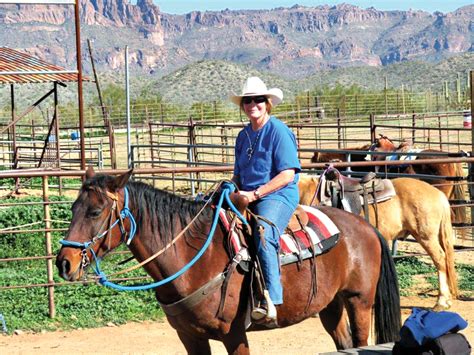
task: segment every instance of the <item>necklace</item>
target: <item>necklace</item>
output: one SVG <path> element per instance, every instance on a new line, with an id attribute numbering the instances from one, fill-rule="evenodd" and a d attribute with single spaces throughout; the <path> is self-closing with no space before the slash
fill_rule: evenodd
<path id="1" fill-rule="evenodd" d="M 262 131 L 262 129 L 261 128 L 258 132 L 253 144 L 252 143 L 249 135 L 246 129 L 245 132 L 249 142 L 249 148 L 247 148 L 246 152 L 248 157 L 248 161 L 249 163 L 251 159 L 255 150 L 255 145 L 256 147 L 257 142 Z"/>

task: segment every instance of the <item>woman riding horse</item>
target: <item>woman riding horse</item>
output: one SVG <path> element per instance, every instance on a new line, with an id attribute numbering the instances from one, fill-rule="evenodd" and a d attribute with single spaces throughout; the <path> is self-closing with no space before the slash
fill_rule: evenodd
<path id="1" fill-rule="evenodd" d="M 234 258 L 227 247 L 229 230 L 221 223 L 215 224 L 214 215 L 219 213 L 209 204 L 188 200 L 139 182 L 128 182 L 131 172 L 114 177 L 109 175 L 96 175 L 92 169 L 87 169 L 87 177 L 72 208 L 72 221 L 56 261 L 59 273 L 65 280 L 76 281 L 83 277 L 90 262 L 99 259 L 125 241 L 132 253 L 151 277 L 161 285 L 155 289 L 156 297 L 189 354 L 210 354 L 209 339 L 223 341 L 228 354 L 249 354 L 247 335 L 250 288 L 253 277 L 243 269 L 232 267 Z M 337 350 L 367 345 L 373 313 L 377 344 L 397 340 L 400 327 L 400 308 L 396 273 L 387 245 L 371 226 L 361 218 L 347 212 L 331 208 L 320 208 L 340 230 L 338 243 L 325 254 L 283 266 L 281 276 L 285 301 L 278 312 L 278 326 L 286 327 L 318 313 L 325 328 L 334 340 Z M 260 330 L 266 327 L 253 324 L 249 330 Z M 107 285 L 103 274 L 99 272 L 100 281 Z M 350 322 L 348 328 L 346 314 Z"/>

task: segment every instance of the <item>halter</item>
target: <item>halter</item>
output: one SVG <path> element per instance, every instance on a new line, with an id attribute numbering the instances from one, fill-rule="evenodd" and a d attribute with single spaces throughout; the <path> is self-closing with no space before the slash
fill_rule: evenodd
<path id="1" fill-rule="evenodd" d="M 124 286 L 108 281 L 106 276 L 100 269 L 100 260 L 91 247 L 114 227 L 119 221 L 122 232 L 122 240 L 126 234 L 126 232 L 123 226 L 123 218 L 127 217 L 131 220 L 130 235 L 126 243 L 129 244 L 135 235 L 136 227 L 136 223 L 128 207 L 128 191 L 124 187 L 124 208 L 120 213 L 118 218 L 108 229 L 94 237 L 91 241 L 83 243 L 64 240 L 59 241 L 62 245 L 72 247 L 82 248 L 83 257 L 85 253 L 88 260 L 87 251 L 90 249 L 96 263 L 94 270 L 99 279 L 100 284 L 113 288 L 120 291 L 136 291 L 152 289 L 160 286 L 172 281 L 184 273 L 196 263 L 208 248 L 213 238 L 219 219 L 219 212 L 225 200 L 229 207 L 244 224 L 248 223 L 244 216 L 238 211 L 231 201 L 229 196 L 231 192 L 235 191 L 236 186 L 232 183 L 224 182 L 222 185 L 222 191 L 218 203 L 215 208 L 215 213 L 208 236 L 203 246 L 188 264 L 174 274 L 160 281 L 145 285 L 129 286 Z M 117 195 L 106 194 L 115 201 L 111 210 L 111 216 L 116 206 Z"/>
<path id="2" fill-rule="evenodd" d="M 91 264 L 86 251 L 90 251 L 96 264 L 95 270 L 98 275 L 100 273 L 99 266 L 100 260 L 97 256 L 93 248 L 93 246 L 105 236 L 109 237 L 113 228 L 119 223 L 122 243 L 125 239 L 127 234 L 123 221 L 125 218 L 129 218 L 130 222 L 130 231 L 126 244 L 129 246 L 135 235 L 136 231 L 136 222 L 128 206 L 129 202 L 129 195 L 128 190 L 125 186 L 124 191 L 124 205 L 121 212 L 117 214 L 117 208 L 118 194 L 114 193 L 106 192 L 106 195 L 113 201 L 108 220 L 109 224 L 108 228 L 102 232 L 100 232 L 89 241 L 82 243 L 81 242 L 69 241 L 64 239 L 60 240 L 60 244 L 67 247 L 81 248 L 81 255 L 82 259 L 81 264 L 81 269 Z M 115 213 L 117 218 L 113 223 L 112 220 Z M 100 229 L 102 231 L 103 224 Z"/>

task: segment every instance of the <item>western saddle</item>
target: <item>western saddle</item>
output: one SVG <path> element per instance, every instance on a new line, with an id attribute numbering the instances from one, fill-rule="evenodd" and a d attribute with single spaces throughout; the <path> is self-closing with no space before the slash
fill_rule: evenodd
<path id="1" fill-rule="evenodd" d="M 326 171 L 320 178 L 318 190 L 318 197 L 322 205 L 330 206 L 343 209 L 349 212 L 360 215 L 363 207 L 364 209 L 364 215 L 368 217 L 368 205 L 374 204 L 388 200 L 396 194 L 392 182 L 387 179 L 377 179 L 375 172 L 370 172 L 361 178 L 353 178 L 344 176 L 336 168 L 329 167 Z"/>

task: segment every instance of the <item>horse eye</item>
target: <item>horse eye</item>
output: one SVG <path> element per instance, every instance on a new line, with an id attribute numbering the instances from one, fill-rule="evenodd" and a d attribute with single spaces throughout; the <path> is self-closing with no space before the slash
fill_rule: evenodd
<path id="1" fill-rule="evenodd" d="M 96 208 L 87 211 L 86 217 L 91 218 L 96 218 L 100 216 L 103 210 Z"/>

